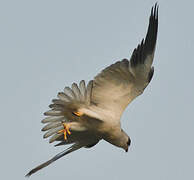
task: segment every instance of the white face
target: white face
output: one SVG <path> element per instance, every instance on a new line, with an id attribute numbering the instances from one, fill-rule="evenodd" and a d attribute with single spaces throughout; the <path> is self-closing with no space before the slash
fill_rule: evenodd
<path id="1" fill-rule="evenodd" d="M 130 138 L 122 129 L 121 134 L 120 138 L 119 136 L 118 138 L 116 142 L 117 142 L 116 146 L 123 148 L 127 153 L 128 151 L 128 147 L 130 146 L 131 142 Z"/>

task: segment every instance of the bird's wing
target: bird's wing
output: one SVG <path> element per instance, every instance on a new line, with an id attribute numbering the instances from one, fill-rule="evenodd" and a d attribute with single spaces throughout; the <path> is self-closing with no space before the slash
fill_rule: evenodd
<path id="1" fill-rule="evenodd" d="M 92 138 L 88 139 L 88 134 L 87 123 L 88 121 L 88 125 L 92 119 L 95 123 L 98 123 L 99 119 L 93 119 L 84 114 L 80 114 L 80 117 L 78 113 L 83 113 L 78 111 L 81 108 L 87 109 L 90 105 L 91 96 L 92 88 L 92 81 L 89 82 L 87 86 L 86 85 L 84 80 L 82 80 L 79 84 L 73 83 L 71 88 L 69 87 L 65 87 L 64 92 L 59 92 L 57 96 L 59 98 L 57 99 L 53 99 L 52 101 L 53 103 L 48 106 L 52 109 L 48 111 L 43 114 L 48 117 L 42 120 L 42 123 L 46 125 L 42 129 L 45 133 L 43 137 L 46 138 L 50 137 L 49 142 L 51 143 L 55 141 L 62 141 L 62 142 L 58 144 L 71 144 L 77 142 L 79 142 L 86 139 L 90 140 L 92 140 Z M 59 132 L 64 130 L 64 123 L 69 124 L 67 123 L 71 123 L 70 131 L 71 135 L 67 133 L 67 137 L 68 138 L 64 139 L 64 134 Z M 94 141 L 90 142 L 95 144 L 96 140 L 97 139 L 93 139 Z M 86 144 L 89 145 L 91 144 Z"/>
<path id="2" fill-rule="evenodd" d="M 60 141 L 56 146 L 70 144 L 74 144 L 64 151 L 58 154 L 49 160 L 31 170 L 26 176 L 29 176 L 47 166 L 65 155 L 70 153 L 83 147 L 89 148 L 93 146 L 98 143 L 99 139 L 95 135 L 95 133 L 88 131 L 87 126 L 87 121 L 90 125 L 91 120 L 97 123 L 101 120 L 91 118 L 84 114 L 79 117 L 76 113 L 81 113 L 77 111 L 81 108 L 87 109 L 90 105 L 92 86 L 92 81 L 90 81 L 86 87 L 85 81 L 81 80 L 78 87 L 77 83 L 73 83 L 71 89 L 70 87 L 66 87 L 63 92 L 58 92 L 58 99 L 53 99 L 52 102 L 53 102 L 49 107 L 52 109 L 43 114 L 47 117 L 42 120 L 42 124 L 47 124 L 41 130 L 46 132 L 43 137 L 46 138 L 50 137 L 49 142 L 51 143 L 55 141 Z M 64 140 L 64 134 L 59 132 L 64 129 L 63 123 L 71 123 L 70 134 L 67 134 L 67 138 Z M 82 122 L 83 118 L 86 125 Z"/>
<path id="3" fill-rule="evenodd" d="M 45 167 L 46 167 L 57 160 L 66 155 L 70 153 L 79 149 L 84 146 L 84 144 L 78 143 L 77 143 L 73 145 L 67 149 L 56 155 L 54 157 L 38 166 L 33 169 L 26 174 L 26 177 L 32 176 L 31 175 Z"/>
<path id="4" fill-rule="evenodd" d="M 149 25 L 147 33 L 145 40 L 143 39 L 141 43 L 134 50 L 131 57 L 130 62 L 126 59 L 117 62 L 106 68 L 99 74 L 94 78 L 93 85 L 91 101 L 97 106 L 102 109 L 112 113 L 114 115 L 120 117 L 122 113 L 128 104 L 135 98 L 139 95 L 142 94 L 144 90 L 151 80 L 154 72 L 152 65 L 155 49 L 157 37 L 158 25 L 158 5 L 156 4 L 152 7 L 151 14 L 149 20 Z"/>

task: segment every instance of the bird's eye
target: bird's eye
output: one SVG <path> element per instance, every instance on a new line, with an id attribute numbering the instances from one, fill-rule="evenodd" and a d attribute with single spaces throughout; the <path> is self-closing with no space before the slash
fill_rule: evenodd
<path id="1" fill-rule="evenodd" d="M 131 142 L 130 138 L 128 138 L 127 145 L 130 146 Z"/>

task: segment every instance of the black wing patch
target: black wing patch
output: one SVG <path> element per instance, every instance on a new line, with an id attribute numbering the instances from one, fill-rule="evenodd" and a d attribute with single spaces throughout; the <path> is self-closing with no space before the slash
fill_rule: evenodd
<path id="1" fill-rule="evenodd" d="M 145 40 L 144 42 L 144 38 L 141 43 L 142 44 L 139 44 L 137 48 L 135 48 L 133 52 L 131 57 L 131 61 L 130 62 L 132 67 L 136 67 L 139 64 L 144 64 L 145 61 L 147 56 L 152 54 L 154 52 L 156 43 L 158 28 L 158 7 L 157 2 L 153 8 L 152 6 L 151 13 L 149 20 L 149 25 Z"/>

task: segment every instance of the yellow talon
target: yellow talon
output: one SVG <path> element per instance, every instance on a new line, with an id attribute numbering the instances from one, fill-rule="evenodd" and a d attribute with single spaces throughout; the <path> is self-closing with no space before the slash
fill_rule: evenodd
<path id="1" fill-rule="evenodd" d="M 67 133 L 68 134 L 70 135 L 71 133 L 69 129 L 70 128 L 68 124 L 64 123 L 63 124 L 64 129 L 58 131 L 59 134 L 62 133 L 64 134 L 64 138 L 66 141 L 67 137 Z"/>
<path id="2" fill-rule="evenodd" d="M 74 112 L 72 113 L 80 117 L 81 116 L 85 113 L 81 112 L 77 111 L 78 112 Z"/>
<path id="3" fill-rule="evenodd" d="M 66 130 L 69 135 L 72 133 L 70 131 L 68 127 Z"/>

